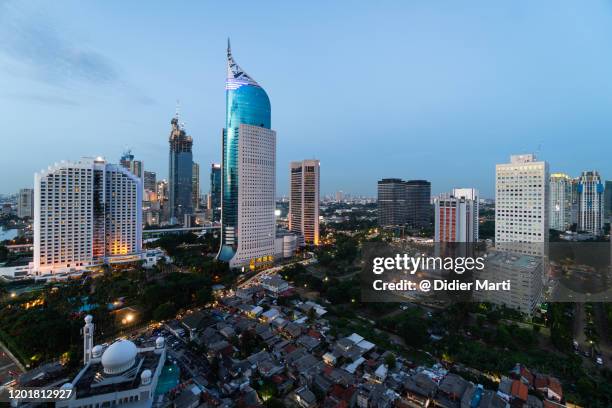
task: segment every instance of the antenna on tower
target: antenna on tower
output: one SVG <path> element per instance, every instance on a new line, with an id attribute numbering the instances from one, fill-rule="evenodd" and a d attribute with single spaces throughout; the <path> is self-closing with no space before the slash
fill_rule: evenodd
<path id="1" fill-rule="evenodd" d="M 177 120 L 178 121 L 180 117 L 180 101 L 181 100 L 177 99 L 176 104 L 176 109 L 175 116 Z"/>

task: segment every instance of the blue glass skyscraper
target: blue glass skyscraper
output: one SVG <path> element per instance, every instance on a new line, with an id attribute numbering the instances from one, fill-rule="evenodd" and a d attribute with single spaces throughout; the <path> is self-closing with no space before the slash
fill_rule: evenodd
<path id="1" fill-rule="evenodd" d="M 247 125 L 261 129 L 250 130 L 251 137 L 254 132 L 262 134 L 254 136 L 264 141 L 273 131 L 264 131 L 263 129 L 271 129 L 271 110 L 269 98 L 263 88 L 237 65 L 233 58 L 228 39 L 227 58 L 226 103 L 226 122 L 223 130 L 222 151 L 222 208 L 221 212 L 222 234 L 221 247 L 218 258 L 224 261 L 232 260 L 238 249 L 240 240 L 245 231 L 239 231 L 239 190 L 240 182 L 239 177 L 241 173 L 239 161 L 240 131 L 242 125 Z M 254 173 L 248 173 L 250 177 Z M 271 156 L 273 161 L 275 156 Z"/>

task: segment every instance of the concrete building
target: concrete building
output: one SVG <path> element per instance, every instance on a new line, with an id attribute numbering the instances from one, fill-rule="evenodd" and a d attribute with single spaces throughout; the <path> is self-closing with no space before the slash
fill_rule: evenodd
<path id="1" fill-rule="evenodd" d="M 275 251 L 274 251 L 276 259 L 284 259 L 293 257 L 295 254 L 299 245 L 299 240 L 297 235 L 289 231 L 283 230 L 277 230 L 275 240 Z"/>
<path id="2" fill-rule="evenodd" d="M 142 249 L 142 180 L 122 166 L 108 163 L 101 158 L 84 158 L 77 162 L 60 162 L 34 175 L 34 271 L 38 274 L 42 274 L 73 271 L 105 263 L 128 262 L 138 260 Z"/>
<path id="3" fill-rule="evenodd" d="M 193 143 L 192 137 L 187 135 L 183 127 L 179 123 L 178 113 L 171 121 L 171 132 L 169 138 L 169 165 L 168 196 L 169 218 L 171 224 L 176 224 L 184 221 L 184 216 L 192 214 L 193 210 L 193 195 L 192 191 L 193 173 L 192 147 Z"/>
<path id="4" fill-rule="evenodd" d="M 276 132 L 271 129 L 271 111 L 269 98 L 264 89 L 234 61 L 228 42 L 227 59 L 226 102 L 226 125 L 222 133 L 222 224 L 221 247 L 217 258 L 230 263 L 230 267 L 248 266 L 252 269 L 272 263 L 274 259 L 275 235 L 275 206 Z"/>
<path id="5" fill-rule="evenodd" d="M 491 282 L 499 282 L 510 281 L 511 290 L 479 290 L 473 292 L 474 300 L 481 302 L 487 302 L 508 307 L 530 315 L 542 301 L 543 283 L 543 259 L 539 256 L 533 256 L 496 251 L 487 255 L 484 270 L 474 270 L 474 278 Z"/>
<path id="6" fill-rule="evenodd" d="M 599 236 L 603 234 L 604 215 L 605 211 L 604 204 L 604 185 L 598 172 L 594 171 L 583 171 L 578 182 L 578 230 L 591 233 L 595 236 Z"/>
<path id="7" fill-rule="evenodd" d="M 17 216 L 20 218 L 32 218 L 34 214 L 33 210 L 34 206 L 34 190 L 30 188 L 24 188 L 19 191 L 17 206 Z"/>
<path id="8" fill-rule="evenodd" d="M 569 230 L 572 224 L 572 180 L 567 174 L 561 173 L 552 173 L 550 176 L 549 185 L 550 199 L 549 203 L 550 213 L 549 217 L 550 221 L 550 228 L 559 231 L 565 231 Z"/>
<path id="9" fill-rule="evenodd" d="M 166 359 L 166 347 L 164 338 L 160 337 L 151 345 L 139 348 L 129 340 L 118 340 L 108 346 L 100 345 L 93 346 L 93 327 L 92 318 L 88 314 L 84 328 L 85 338 L 85 355 L 84 366 L 71 382 L 63 384 L 62 389 L 72 390 L 70 398 L 56 401 L 57 408 L 106 407 L 124 406 L 138 408 L 147 408 L 153 405 L 156 387 Z"/>
<path id="10" fill-rule="evenodd" d="M 289 215 L 289 229 L 302 235 L 306 244 L 315 245 L 319 245 L 319 215 L 320 193 L 320 161 L 313 159 L 290 163 L 290 192 Z"/>
<path id="11" fill-rule="evenodd" d="M 461 196 L 457 197 L 453 195 L 443 195 L 435 199 L 435 242 L 457 242 L 466 243 L 477 242 L 478 238 L 477 203 L 472 199 Z"/>
<path id="12" fill-rule="evenodd" d="M 545 250 L 545 245 L 548 241 L 549 227 L 549 203 L 548 186 L 549 176 L 548 163 L 544 161 L 537 161 L 535 155 L 531 154 L 511 155 L 510 163 L 496 164 L 496 201 L 495 224 L 495 243 L 497 249 L 535 255 L 542 255 Z"/>
<path id="13" fill-rule="evenodd" d="M 604 184 L 604 203 L 605 217 L 606 221 L 609 221 L 612 216 L 612 181 L 608 180 L 606 180 Z"/>

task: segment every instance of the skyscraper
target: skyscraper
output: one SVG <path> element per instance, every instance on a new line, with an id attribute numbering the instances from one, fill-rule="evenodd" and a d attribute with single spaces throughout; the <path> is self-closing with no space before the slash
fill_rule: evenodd
<path id="1" fill-rule="evenodd" d="M 34 196 L 34 190 L 30 188 L 23 188 L 25 189 L 20 189 L 18 198 L 17 209 L 17 214 L 19 218 L 33 218 Z"/>
<path id="2" fill-rule="evenodd" d="M 435 242 L 449 242 L 470 243 L 478 241 L 478 214 L 477 193 L 475 189 L 455 189 L 453 194 L 448 195 L 443 195 L 435 199 Z M 457 193 L 461 194 L 461 192 L 470 194 L 454 195 Z M 475 200 L 470 197 L 477 197 Z"/>
<path id="3" fill-rule="evenodd" d="M 498 249 L 534 255 L 542 255 L 545 250 L 543 244 L 548 242 L 549 227 L 548 182 L 549 178 L 548 163 L 544 161 L 537 161 L 535 155 L 531 154 L 512 155 L 510 163 L 496 164 L 496 200 L 495 223 L 495 244 Z"/>
<path id="4" fill-rule="evenodd" d="M 431 225 L 431 182 L 424 180 L 410 180 L 405 182 L 406 192 L 406 223 L 412 228 L 425 228 Z"/>
<path id="5" fill-rule="evenodd" d="M 304 238 L 305 243 L 314 245 L 318 245 L 319 241 L 319 214 L 320 194 L 319 190 L 320 182 L 320 165 L 319 160 L 306 160 L 298 162 L 292 162 L 290 165 L 290 192 L 289 215 L 289 230 L 301 234 Z"/>
<path id="6" fill-rule="evenodd" d="M 81 269 L 95 265 L 139 260 L 142 244 L 142 180 L 122 166 L 108 163 L 101 159 L 85 158 L 78 162 L 64 162 L 51 166 L 47 169 L 35 174 L 34 235 L 34 272 L 40 274 L 53 273 Z"/>
<path id="7" fill-rule="evenodd" d="M 141 178 L 143 177 L 143 165 L 142 161 L 136 160 L 133 158 L 135 157 L 130 150 L 125 151 L 120 160 L 120 164 L 131 172 L 138 177 Z"/>
<path id="8" fill-rule="evenodd" d="M 144 171 L 143 184 L 144 190 L 150 192 L 156 192 L 156 173 L 154 172 L 148 171 Z"/>
<path id="9" fill-rule="evenodd" d="M 405 181 L 395 178 L 387 178 L 378 181 L 378 197 L 377 201 L 378 217 L 378 223 L 380 227 L 401 226 L 405 225 L 407 219 L 406 192 Z"/>
<path id="10" fill-rule="evenodd" d="M 272 262 L 274 257 L 275 225 L 275 173 L 276 133 L 271 128 L 271 109 L 269 99 L 264 89 L 238 66 L 233 58 L 228 40 L 227 59 L 226 104 L 226 125 L 222 133 L 222 240 L 218 258 L 229 262 L 231 267 L 248 265 L 253 268 Z"/>
<path id="11" fill-rule="evenodd" d="M 598 172 L 594 171 L 583 171 L 579 179 L 578 186 L 578 230 L 591 233 L 596 236 L 600 236 L 603 232 L 604 216 L 604 186 L 601 178 Z"/>
<path id="12" fill-rule="evenodd" d="M 169 183 L 168 187 L 169 193 L 169 215 L 171 224 L 183 223 L 184 219 L 184 215 L 192 213 L 193 206 L 192 185 L 192 167 L 193 163 L 192 156 L 192 147 L 193 141 L 191 137 L 187 135 L 183 127 L 179 124 L 178 113 L 171 121 L 172 128 L 169 139 Z"/>
<path id="13" fill-rule="evenodd" d="M 200 168 L 198 163 L 193 162 L 192 167 L 192 192 L 193 210 L 199 210 L 200 196 Z"/>
<path id="14" fill-rule="evenodd" d="M 222 198 L 222 177 L 221 164 L 215 163 L 211 163 L 210 184 L 210 190 L 208 198 L 209 202 L 208 205 L 208 209 L 212 211 L 212 216 L 214 221 L 220 221 L 220 213 Z"/>
<path id="15" fill-rule="evenodd" d="M 473 200 L 474 208 L 474 225 L 473 230 L 475 233 L 474 240 L 476 243 L 479 239 L 479 212 L 480 202 L 479 193 L 477 189 L 473 188 L 454 188 L 452 194 L 455 197 L 468 199 Z"/>
<path id="16" fill-rule="evenodd" d="M 549 201 L 550 213 L 549 217 L 550 221 L 550 228 L 559 231 L 566 231 L 571 227 L 572 221 L 572 180 L 567 174 L 561 173 L 550 173 L 549 187 L 550 199 Z"/>

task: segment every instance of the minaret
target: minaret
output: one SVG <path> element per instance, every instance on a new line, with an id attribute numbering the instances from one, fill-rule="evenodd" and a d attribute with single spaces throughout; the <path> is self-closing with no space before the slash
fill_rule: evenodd
<path id="1" fill-rule="evenodd" d="M 92 323 L 93 319 L 92 315 L 87 315 L 84 320 L 85 320 L 85 325 L 83 328 L 84 350 L 84 356 L 83 360 L 84 362 L 84 366 L 88 364 L 91 358 L 91 353 L 93 346 L 94 324 Z"/>

